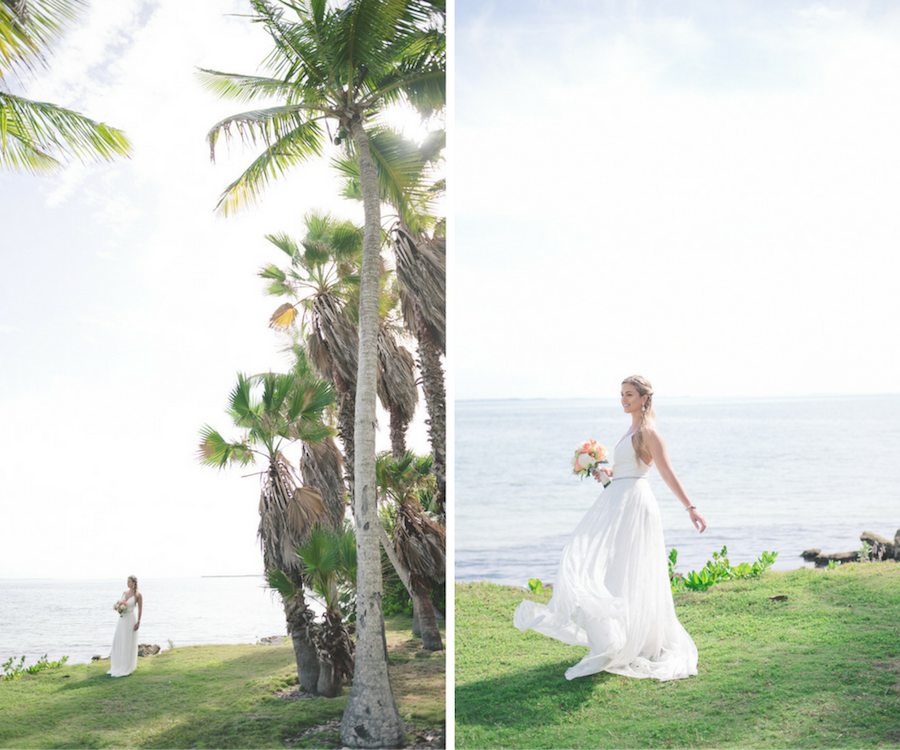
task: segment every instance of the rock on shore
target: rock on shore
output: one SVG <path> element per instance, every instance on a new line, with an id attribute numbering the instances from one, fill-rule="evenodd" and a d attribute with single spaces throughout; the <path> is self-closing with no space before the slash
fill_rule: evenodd
<path id="1" fill-rule="evenodd" d="M 871 548 L 868 559 L 870 561 L 880 561 L 893 560 L 900 561 L 900 529 L 897 529 L 893 542 L 873 532 L 865 531 L 860 535 L 860 541 L 868 544 Z M 801 553 L 801 558 L 808 562 L 814 562 L 817 567 L 825 567 L 832 561 L 842 563 L 857 562 L 860 558 L 860 550 L 845 552 L 825 554 L 818 548 L 811 548 Z"/>

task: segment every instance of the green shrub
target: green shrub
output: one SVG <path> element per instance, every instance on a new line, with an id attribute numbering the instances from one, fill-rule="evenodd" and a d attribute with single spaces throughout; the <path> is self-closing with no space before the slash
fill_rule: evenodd
<path id="1" fill-rule="evenodd" d="M 727 547 L 723 546 L 721 552 L 714 552 L 710 561 L 699 571 L 692 571 L 683 576 L 676 573 L 677 559 L 677 550 L 673 548 L 669 554 L 669 577 L 673 592 L 681 590 L 705 591 L 712 586 L 721 581 L 758 577 L 773 565 L 779 553 L 764 551 L 758 559 L 752 565 L 746 562 L 732 567 L 727 556 Z"/>

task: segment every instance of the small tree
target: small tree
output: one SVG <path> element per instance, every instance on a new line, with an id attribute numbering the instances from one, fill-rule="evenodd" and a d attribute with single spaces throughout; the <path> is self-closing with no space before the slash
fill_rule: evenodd
<path id="1" fill-rule="evenodd" d="M 432 581 L 439 583 L 444 582 L 446 565 L 446 537 L 444 528 L 424 511 L 418 495 L 426 483 L 434 480 L 430 472 L 432 463 L 431 456 L 419 457 L 408 451 L 401 461 L 396 461 L 388 454 L 381 454 L 375 463 L 381 497 L 395 502 L 395 520 L 390 541 L 381 526 L 382 544 L 397 573 L 410 593 L 420 628 L 423 648 L 427 650 L 441 650 L 443 646 L 434 606 L 431 597 Z"/>
<path id="2" fill-rule="evenodd" d="M 330 384 L 309 376 L 268 373 L 252 377 L 240 373 L 231 395 L 229 412 L 235 425 L 244 431 L 238 440 L 228 441 L 209 425 L 202 427 L 198 457 L 202 464 L 222 468 L 232 464 L 245 465 L 255 463 L 258 455 L 266 461 L 268 467 L 260 473 L 259 527 L 258 534 L 263 554 L 265 573 L 278 568 L 287 575 L 301 594 L 283 601 L 288 629 L 293 639 L 299 680 L 307 690 L 315 691 L 318 683 L 318 658 L 310 626 L 312 615 L 302 597 L 303 570 L 294 550 L 310 532 L 313 526 L 326 518 L 326 508 L 318 488 L 301 485 L 293 467 L 283 453 L 283 447 L 293 439 L 317 444 L 334 432 L 321 422 L 324 411 L 335 400 Z"/>

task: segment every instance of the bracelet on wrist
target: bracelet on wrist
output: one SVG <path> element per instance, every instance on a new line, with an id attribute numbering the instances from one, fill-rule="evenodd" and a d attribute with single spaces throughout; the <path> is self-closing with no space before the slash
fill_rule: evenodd
<path id="1" fill-rule="evenodd" d="M 685 507 L 685 510 L 688 511 L 696 509 L 696 506 L 692 505 L 690 505 Z"/>

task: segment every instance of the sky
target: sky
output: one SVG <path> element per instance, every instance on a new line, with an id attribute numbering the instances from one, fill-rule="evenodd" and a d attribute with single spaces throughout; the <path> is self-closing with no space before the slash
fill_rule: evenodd
<path id="1" fill-rule="evenodd" d="M 238 436 L 224 410 L 238 372 L 285 371 L 284 340 L 267 328 L 269 316 L 282 301 L 265 297 L 259 267 L 285 258 L 263 235 L 283 231 L 301 236 L 304 213 L 321 209 L 360 223 L 361 206 L 335 197 L 340 186 L 326 159 L 299 168 L 267 189 L 258 207 L 225 219 L 213 213 L 218 197 L 255 157 L 253 148 L 219 146 L 213 165 L 204 136 L 218 120 L 251 107 L 214 98 L 194 80 L 197 67 L 244 73 L 257 73 L 269 50 L 268 36 L 244 17 L 250 5 L 243 0 L 160 0 L 124 3 L 118 0 L 92 0 L 89 9 L 51 54 L 48 67 L 13 83 L 27 98 L 59 104 L 124 130 L 135 146 L 132 159 L 85 166 L 73 164 L 55 178 L 0 173 L 4 217 L 0 254 L 0 456 L 0 578 L 142 578 L 261 573 L 263 563 L 256 538 L 259 486 L 252 467 L 217 470 L 198 464 L 199 428 L 209 423 L 227 436 Z M 407 440 L 413 449 L 428 452 L 422 402 Z M 377 448 L 389 447 L 388 418 L 381 414 Z"/>
<path id="2" fill-rule="evenodd" d="M 898 253 L 900 238 L 900 10 L 895 3 L 850 1 L 665 0 L 458 0 L 455 7 L 455 114 L 453 122 L 453 286 L 453 309 L 455 394 L 458 399 L 617 397 L 622 377 L 640 373 L 652 381 L 659 405 L 668 397 L 753 397 L 900 392 Z"/>

